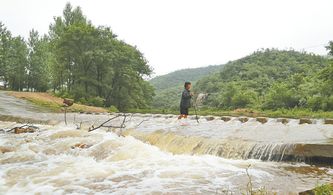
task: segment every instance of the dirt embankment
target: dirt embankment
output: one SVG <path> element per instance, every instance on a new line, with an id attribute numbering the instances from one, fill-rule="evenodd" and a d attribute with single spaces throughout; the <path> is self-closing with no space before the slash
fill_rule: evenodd
<path id="1" fill-rule="evenodd" d="M 37 105 L 50 109 L 50 110 L 55 112 L 59 112 L 63 110 L 63 99 L 52 95 L 48 93 L 34 92 L 19 92 L 9 91 L 8 94 L 17 98 L 24 99 L 29 101 Z M 108 112 L 105 108 L 89 106 L 75 103 L 70 107 L 68 108 L 68 112 L 88 112 L 99 113 Z"/>

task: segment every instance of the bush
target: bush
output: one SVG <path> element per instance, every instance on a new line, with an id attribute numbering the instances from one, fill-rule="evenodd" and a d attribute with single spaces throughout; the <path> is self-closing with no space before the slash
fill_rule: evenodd
<path id="1" fill-rule="evenodd" d="M 307 106 L 314 111 L 322 110 L 325 111 L 332 111 L 333 109 L 333 96 L 327 97 L 315 96 L 311 98 L 307 101 Z"/>
<path id="2" fill-rule="evenodd" d="M 86 104 L 90 106 L 92 106 L 103 107 L 105 102 L 105 99 L 97 96 L 98 97 L 92 97 L 87 99 L 87 103 Z"/>
<path id="3" fill-rule="evenodd" d="M 55 96 L 63 98 L 67 98 L 74 99 L 72 95 L 71 95 L 66 91 L 59 91 L 55 93 L 54 92 Z"/>
<path id="4" fill-rule="evenodd" d="M 281 108 L 293 108 L 297 107 L 300 100 L 300 99 L 297 95 L 296 91 L 294 89 L 290 89 L 290 88 L 287 84 L 283 83 L 277 83 L 272 86 L 269 90 L 265 101 L 263 107 L 265 109 L 273 109 L 273 110 Z"/>
<path id="5" fill-rule="evenodd" d="M 321 109 L 322 107 L 323 98 L 319 96 L 315 96 L 311 98 L 307 101 L 307 106 L 313 110 L 313 111 L 317 111 Z"/>
<path id="6" fill-rule="evenodd" d="M 312 191 L 314 191 L 316 195 L 332 195 L 333 191 L 333 189 L 332 185 L 328 184 L 325 184 L 318 186 Z"/>
<path id="7" fill-rule="evenodd" d="M 231 106 L 235 109 L 240 108 L 244 108 L 249 107 L 249 105 L 253 103 L 257 95 L 255 92 L 251 91 L 247 91 L 239 93 L 238 93 L 233 96 L 231 100 Z"/>
<path id="8" fill-rule="evenodd" d="M 78 103 L 83 104 L 87 104 L 87 100 L 84 98 L 80 98 L 78 101 Z"/>
<path id="9" fill-rule="evenodd" d="M 112 106 L 109 107 L 108 111 L 112 113 L 113 112 L 119 112 L 119 111 L 116 107 L 112 105 Z"/>

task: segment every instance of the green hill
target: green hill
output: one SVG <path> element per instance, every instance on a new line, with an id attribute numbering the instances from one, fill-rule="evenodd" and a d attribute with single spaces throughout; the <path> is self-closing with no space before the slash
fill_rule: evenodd
<path id="1" fill-rule="evenodd" d="M 155 96 L 153 100 L 153 107 L 156 108 L 178 108 L 179 101 L 181 92 L 183 88 L 184 81 L 191 81 L 194 85 L 196 81 L 221 69 L 223 65 L 211 65 L 211 66 L 196 68 L 186 69 L 175 71 L 165 75 L 155 77 L 149 81 L 153 85 L 155 89 Z"/>
<path id="2" fill-rule="evenodd" d="M 292 51 L 282 51 L 274 49 L 268 49 L 257 51 L 246 57 L 228 63 L 219 71 L 200 79 L 195 86 L 196 93 L 209 93 L 205 106 L 210 107 L 224 109 L 251 108 L 258 109 L 302 108 L 308 108 L 314 110 L 333 110 L 333 99 L 329 85 L 321 76 L 329 64 L 329 59 L 317 55 Z"/>
<path id="3" fill-rule="evenodd" d="M 177 110 L 184 81 L 190 81 L 194 84 L 193 89 L 196 94 L 201 93 L 209 94 L 200 110 L 212 109 L 217 110 L 232 110 L 242 108 L 247 108 L 259 111 L 270 110 L 293 109 L 319 111 L 333 111 L 333 83 L 331 73 L 333 70 L 332 59 L 318 55 L 290 50 L 267 49 L 257 51 L 243 58 L 233 61 L 231 61 L 224 65 L 214 66 L 176 71 L 163 76 L 159 76 L 149 81 L 155 88 L 155 96 L 152 104 L 154 108 L 162 108 L 168 110 Z"/>

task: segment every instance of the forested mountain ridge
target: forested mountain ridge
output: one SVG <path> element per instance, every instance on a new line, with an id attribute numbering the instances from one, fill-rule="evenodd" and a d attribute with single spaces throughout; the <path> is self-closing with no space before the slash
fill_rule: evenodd
<path id="1" fill-rule="evenodd" d="M 332 91 L 326 91 L 330 87 L 328 79 L 322 79 L 322 75 L 330 68 L 330 59 L 321 56 L 289 50 L 290 51 L 271 49 L 257 51 L 250 55 L 240 59 L 227 63 L 220 72 L 215 73 L 201 79 L 195 84 L 195 92 L 206 93 L 210 94 L 204 104 L 208 107 L 215 107 L 223 109 L 249 108 L 262 109 L 295 108 L 302 107 L 317 110 L 333 110 L 333 104 Z"/>
<path id="2" fill-rule="evenodd" d="M 218 70 L 223 66 L 220 65 L 210 65 L 210 66 L 195 68 L 190 68 L 179 70 L 163 75 L 154 77 L 149 81 L 157 90 L 161 90 L 172 87 L 182 84 L 186 81 L 190 81 L 194 82 L 203 77 Z"/>
<path id="3" fill-rule="evenodd" d="M 154 78 L 149 81 L 155 88 L 155 95 L 153 99 L 153 107 L 158 108 L 169 108 L 171 107 L 175 109 L 178 107 L 181 92 L 185 81 L 191 81 L 194 85 L 196 81 L 203 77 L 213 73 L 220 70 L 223 65 L 209 65 L 211 66 L 196 68 L 192 68 L 184 69 L 172 72 L 165 75 L 158 76 Z"/>

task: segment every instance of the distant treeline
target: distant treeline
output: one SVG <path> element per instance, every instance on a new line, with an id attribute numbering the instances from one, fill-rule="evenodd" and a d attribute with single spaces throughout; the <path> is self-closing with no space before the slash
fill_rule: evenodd
<path id="1" fill-rule="evenodd" d="M 63 16 L 59 17 L 55 17 L 53 22 L 49 27 L 49 34 L 40 36 L 37 31 L 31 29 L 28 41 L 19 36 L 12 36 L 11 32 L 0 21 L 0 81 L 2 80 L 4 84 L 4 88 L 21 91 L 24 90 L 42 92 L 49 90 L 53 91 L 61 96 L 71 97 L 78 101 L 99 106 L 115 106 L 121 110 L 125 110 L 129 108 L 146 108 L 152 100 L 154 88 L 142 78 L 151 75 L 152 70 L 147 61 L 137 48 L 130 45 L 118 39 L 116 35 L 108 27 L 100 26 L 96 27 L 85 17 L 79 7 L 73 8 L 68 2 L 63 11 Z"/>
<path id="2" fill-rule="evenodd" d="M 157 108 L 166 108 L 171 109 L 178 110 L 180 98 L 180 95 L 183 90 L 184 82 L 187 81 L 191 81 L 194 86 L 196 81 L 203 77 L 211 74 L 221 69 L 222 65 L 211 65 L 211 66 L 178 70 L 171 73 L 153 78 L 148 82 L 154 86 L 155 90 L 155 95 L 152 103 L 152 107 Z"/>
<path id="3" fill-rule="evenodd" d="M 295 51 L 281 51 L 274 49 L 266 49 L 255 52 L 251 55 L 228 63 L 218 72 L 203 78 L 198 81 L 195 86 L 196 93 L 208 93 L 207 100 L 204 102 L 206 107 L 227 110 L 231 110 L 241 108 L 250 108 L 260 110 L 293 109 L 297 108 L 315 111 L 321 110 L 324 111 L 333 111 L 333 66 L 332 59 L 312 54 L 302 53 Z M 333 41 L 327 47 L 329 55 L 333 55 Z"/>

